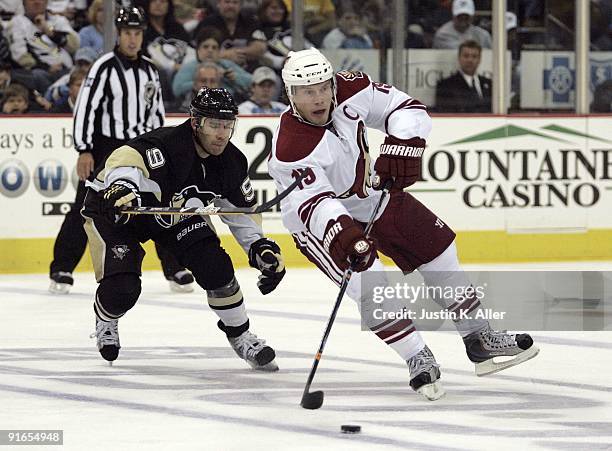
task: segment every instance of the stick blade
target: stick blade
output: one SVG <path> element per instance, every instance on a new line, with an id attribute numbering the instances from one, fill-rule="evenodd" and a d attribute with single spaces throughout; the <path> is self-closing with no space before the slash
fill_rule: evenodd
<path id="1" fill-rule="evenodd" d="M 306 409 L 310 410 L 314 410 L 318 409 L 322 406 L 324 398 L 324 391 L 316 391 L 314 392 L 309 392 L 304 394 L 301 401 L 301 406 Z"/>

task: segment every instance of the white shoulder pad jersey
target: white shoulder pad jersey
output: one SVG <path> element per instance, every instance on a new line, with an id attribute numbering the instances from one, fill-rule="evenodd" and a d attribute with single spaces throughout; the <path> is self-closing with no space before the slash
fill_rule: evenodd
<path id="1" fill-rule="evenodd" d="M 289 111 L 284 112 L 273 139 L 273 146 L 268 165 L 269 172 L 275 181 L 279 192 L 285 189 L 301 173 L 305 171 L 306 175 L 302 182 L 281 204 L 282 217 L 285 227 L 292 233 L 308 231 L 322 240 L 328 222 L 344 214 L 362 222 L 367 222 L 380 197 L 380 192 L 372 189 L 370 163 L 366 127 L 374 128 L 401 139 L 406 139 L 417 136 L 426 139 L 431 129 L 431 121 L 424 105 L 417 100 L 389 85 L 372 82 L 366 73 L 342 71 L 336 74 L 337 106 L 332 113 L 332 123 L 326 127 L 314 126 L 302 122 Z"/>

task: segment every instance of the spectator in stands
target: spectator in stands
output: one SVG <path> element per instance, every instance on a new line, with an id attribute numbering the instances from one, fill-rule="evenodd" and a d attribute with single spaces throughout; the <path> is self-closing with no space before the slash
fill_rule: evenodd
<path id="1" fill-rule="evenodd" d="M 452 0 L 408 0 L 405 10 L 406 16 L 405 21 L 408 25 L 408 28 L 416 32 L 420 27 L 424 48 L 431 48 L 433 45 L 433 41 L 435 33 L 440 27 L 452 19 Z"/>
<path id="2" fill-rule="evenodd" d="M 333 0 L 303 0 L 304 16 L 304 20 L 305 36 L 317 47 L 321 47 L 323 39 L 327 33 L 335 27 L 335 8 Z M 284 0 L 289 13 L 291 13 L 292 5 L 291 0 Z"/>
<path id="3" fill-rule="evenodd" d="M 52 104 L 42 97 L 42 96 L 34 87 L 32 77 L 25 71 L 18 69 L 13 69 L 9 61 L 0 62 L 0 99 L 9 86 L 17 85 L 25 88 L 29 98 L 28 102 L 31 107 L 31 111 L 47 111 L 51 108 Z"/>
<path id="4" fill-rule="evenodd" d="M 12 59 L 23 68 L 32 72 L 35 79 L 36 89 L 40 92 L 45 92 L 49 85 L 62 75 L 68 72 L 73 65 L 72 56 L 79 46 L 79 35 L 74 31 L 64 16 L 47 14 L 47 0 L 24 0 L 24 15 L 16 15 L 11 20 L 8 32 Z"/>
<path id="5" fill-rule="evenodd" d="M 350 2 L 345 6 L 336 8 L 337 26 L 328 33 L 323 40 L 322 47 L 326 49 L 351 48 L 356 49 L 369 49 L 373 48 L 373 42 L 367 32 L 360 15 L 354 10 Z"/>
<path id="6" fill-rule="evenodd" d="M 491 35 L 485 30 L 472 24 L 475 8 L 473 0 L 453 0 L 452 9 L 453 19 L 438 29 L 434 36 L 433 47 L 441 49 L 457 49 L 461 43 L 467 40 L 471 40 L 475 41 L 483 48 L 491 48 L 492 40 Z"/>
<path id="7" fill-rule="evenodd" d="M 29 97 L 28 90 L 23 86 L 19 84 L 11 84 L 5 91 L 2 100 L 1 110 L 3 114 L 23 114 L 29 111 Z"/>
<path id="8" fill-rule="evenodd" d="M 192 36 L 195 29 L 206 14 L 206 10 L 210 8 L 209 6 L 203 4 L 203 2 L 191 0 L 177 0 L 175 3 L 175 16 L 177 20 L 183 27 L 188 34 Z"/>
<path id="9" fill-rule="evenodd" d="M 267 49 L 264 55 L 260 58 L 260 62 L 275 69 L 279 73 L 289 52 L 292 48 L 291 27 L 289 21 L 288 10 L 283 0 L 263 0 L 257 14 L 261 30 L 264 34 L 267 41 Z M 307 41 L 305 41 L 305 49 L 313 46 Z"/>
<path id="10" fill-rule="evenodd" d="M 66 18 L 74 30 L 75 24 L 76 8 L 73 0 L 48 0 L 47 9 L 48 12 L 54 15 L 60 15 Z"/>
<path id="11" fill-rule="evenodd" d="M 79 92 L 81 86 L 83 81 L 86 77 L 88 71 L 78 68 L 71 72 L 68 84 L 68 96 L 60 102 L 54 104 L 50 111 L 52 113 L 61 113 L 72 114 Z"/>
<path id="12" fill-rule="evenodd" d="M 0 20 L 9 21 L 13 16 L 17 15 L 21 15 L 24 13 L 23 6 L 23 0 L 0 0 Z"/>
<path id="13" fill-rule="evenodd" d="M 71 73 L 77 70 L 83 70 L 87 72 L 97 58 L 96 52 L 90 47 L 79 48 L 75 54 L 75 65 L 70 74 L 67 74 L 61 77 L 49 87 L 45 94 L 45 98 L 54 105 L 65 103 L 69 95 L 69 82 Z"/>
<path id="14" fill-rule="evenodd" d="M 591 105 L 591 111 L 598 113 L 608 113 L 612 112 L 612 79 L 603 82 L 598 85 L 595 89 L 593 96 L 593 101 Z"/>
<path id="15" fill-rule="evenodd" d="M 147 17 L 148 25 L 144 35 L 143 49 L 159 38 L 176 39 L 188 43 L 190 39 L 189 35 L 180 23 L 176 19 L 174 11 L 174 2 L 171 0 L 137 0 L 134 5 L 143 8 Z"/>
<path id="16" fill-rule="evenodd" d="M 477 71 L 481 57 L 481 47 L 479 43 L 473 40 L 467 40 L 459 46 L 458 57 L 459 70 L 453 75 L 438 82 L 436 90 L 436 111 L 442 112 L 465 113 L 480 113 L 491 112 L 491 92 L 492 82 L 489 78 L 479 75 Z"/>
<path id="17" fill-rule="evenodd" d="M 278 82 L 276 74 L 274 70 L 266 66 L 262 66 L 253 71 L 252 84 L 252 94 L 250 98 L 238 106 L 239 114 L 251 115 L 256 114 L 280 114 L 286 109 L 287 105 L 277 101 L 273 100 L 278 90 Z"/>
<path id="18" fill-rule="evenodd" d="M 89 47 L 93 49 L 98 56 L 102 54 L 104 49 L 104 38 L 103 34 L 104 24 L 104 7 L 103 0 L 94 0 L 87 11 L 87 18 L 90 25 L 85 26 L 79 31 L 80 43 L 81 48 Z"/>
<path id="19" fill-rule="evenodd" d="M 10 63 L 0 61 L 0 98 L 2 98 L 5 91 L 11 83 L 11 67 Z"/>
<path id="20" fill-rule="evenodd" d="M 11 63 L 11 56 L 10 47 L 7 38 L 4 36 L 2 23 L 0 20 L 0 64 L 5 63 Z"/>
<path id="21" fill-rule="evenodd" d="M 221 87 L 228 89 L 234 97 L 243 100 L 247 98 L 252 79 L 251 74 L 232 61 L 226 59 L 220 58 L 220 47 L 221 33 L 215 28 L 203 29 L 197 39 L 197 59 L 183 64 L 173 79 L 172 87 L 175 98 L 179 99 L 191 92 L 195 72 L 198 65 L 203 62 L 209 61 L 214 63 L 223 69 L 223 73 L 221 83 Z"/>
<path id="22" fill-rule="evenodd" d="M 251 17 L 245 17 L 241 12 L 241 5 L 240 0 L 217 0 L 218 12 L 204 19 L 196 29 L 196 36 L 198 36 L 202 29 L 211 27 L 221 31 L 221 47 L 220 58 L 228 59 L 244 67 L 250 72 L 259 65 L 258 59 L 265 54 L 267 48 L 265 35 L 258 27 L 257 22 Z"/>
<path id="23" fill-rule="evenodd" d="M 190 38 L 182 25 L 178 23 L 174 15 L 174 3 L 170 0 L 138 0 L 134 4 L 143 9 L 147 18 L 147 27 L 144 32 L 143 51 L 153 60 L 159 71 L 163 97 L 166 103 L 171 103 L 174 99 L 171 88 L 173 78 L 183 63 L 195 60 L 195 51 L 189 44 Z"/>
<path id="24" fill-rule="evenodd" d="M 193 78 L 191 91 L 185 98 L 180 109 L 183 112 L 189 112 L 189 107 L 193 98 L 197 93 L 200 88 L 205 86 L 209 88 L 220 88 L 223 74 L 223 69 L 212 61 L 206 61 L 197 65 Z"/>

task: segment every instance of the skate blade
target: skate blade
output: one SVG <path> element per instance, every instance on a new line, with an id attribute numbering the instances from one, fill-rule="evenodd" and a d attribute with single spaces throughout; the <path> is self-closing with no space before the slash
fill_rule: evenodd
<path id="1" fill-rule="evenodd" d="M 265 372 L 275 372 L 279 370 L 279 368 L 275 361 L 276 360 L 273 360 L 264 365 L 258 365 L 254 363 L 249 362 L 249 365 L 255 370 Z"/>
<path id="2" fill-rule="evenodd" d="M 53 294 L 68 294 L 71 288 L 71 284 L 60 283 L 54 282 L 56 281 L 51 281 L 49 288 L 49 292 Z"/>
<path id="3" fill-rule="evenodd" d="M 477 376 L 484 376 L 496 373 L 505 369 L 512 367 L 536 357 L 539 352 L 539 348 L 535 346 L 531 346 L 531 347 L 517 355 L 513 358 L 509 360 L 499 362 L 495 362 L 494 358 L 480 363 L 475 364 L 475 371 Z"/>
<path id="4" fill-rule="evenodd" d="M 439 399 L 443 397 L 446 393 L 439 381 L 424 385 L 416 391 L 425 398 L 430 401 L 434 401 Z"/>
<path id="5" fill-rule="evenodd" d="M 179 293 L 190 293 L 194 291 L 193 284 L 193 283 L 182 285 L 179 284 L 173 281 L 170 281 L 170 288 L 172 292 Z"/>

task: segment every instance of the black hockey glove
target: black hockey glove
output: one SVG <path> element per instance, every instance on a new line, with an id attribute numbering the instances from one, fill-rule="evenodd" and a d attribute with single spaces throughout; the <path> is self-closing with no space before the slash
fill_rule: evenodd
<path id="1" fill-rule="evenodd" d="M 131 215 L 121 213 L 119 209 L 123 206 L 140 206 L 141 200 L 139 191 L 135 184 L 128 180 L 120 179 L 115 181 L 102 192 L 102 215 L 108 219 L 111 223 L 124 224 L 128 222 Z"/>
<path id="2" fill-rule="evenodd" d="M 250 266 L 260 270 L 262 274 L 259 277 L 257 285 L 262 294 L 266 295 L 274 290 L 278 285 L 284 276 L 286 272 L 283 260 L 281 256 L 279 246 L 272 240 L 266 238 L 262 238 L 252 244 L 249 250 L 249 262 Z"/>

